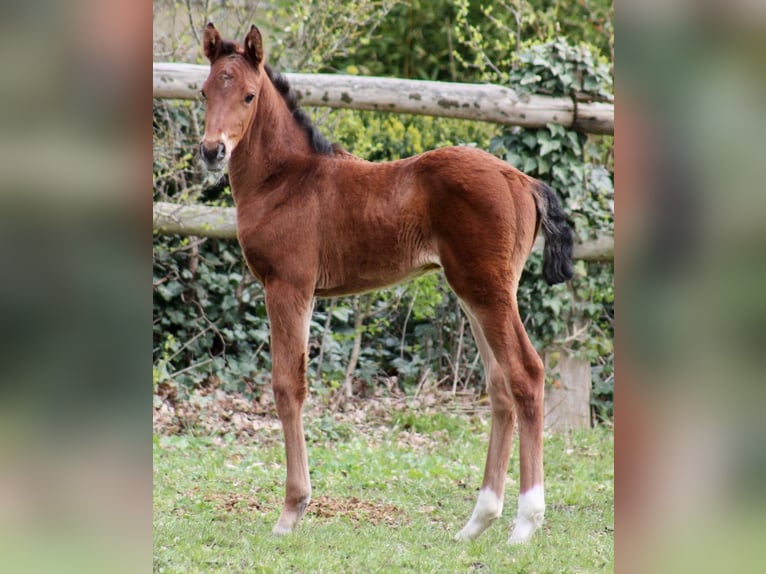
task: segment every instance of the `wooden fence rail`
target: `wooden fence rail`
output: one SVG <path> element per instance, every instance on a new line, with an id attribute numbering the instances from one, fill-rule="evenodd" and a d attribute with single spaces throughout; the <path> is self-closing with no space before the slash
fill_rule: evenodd
<path id="1" fill-rule="evenodd" d="M 153 228 L 155 233 L 206 237 L 221 239 L 236 239 L 237 228 L 235 208 L 214 207 L 199 205 L 183 205 L 165 202 L 155 202 L 153 208 Z M 575 245 L 574 258 L 592 261 L 612 261 L 614 252 L 614 237 L 603 236 L 580 243 Z M 535 243 L 534 249 L 541 250 L 543 243 L 541 235 Z"/>
<path id="2" fill-rule="evenodd" d="M 330 74 L 306 74 L 293 73 L 285 75 L 298 94 L 301 105 L 394 112 L 478 120 L 538 129 L 551 122 L 588 133 L 613 135 L 614 131 L 614 104 L 605 102 L 575 101 L 570 98 L 557 98 L 532 95 L 520 95 L 510 88 L 497 85 L 426 81 Z M 209 66 L 175 63 L 153 63 L 153 95 L 159 99 L 193 99 L 199 97 L 199 91 L 209 72 Z"/>

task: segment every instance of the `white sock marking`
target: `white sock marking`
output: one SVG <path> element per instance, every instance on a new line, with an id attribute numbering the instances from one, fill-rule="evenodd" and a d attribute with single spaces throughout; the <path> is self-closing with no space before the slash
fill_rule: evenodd
<path id="1" fill-rule="evenodd" d="M 461 531 L 455 537 L 456 540 L 472 540 L 478 537 L 482 533 L 502 514 L 503 502 L 493 491 L 488 488 L 480 489 L 478 498 L 472 514 L 469 520 Z"/>
<path id="2" fill-rule="evenodd" d="M 514 528 L 508 541 L 513 544 L 520 543 L 526 543 L 531 537 L 534 532 L 542 525 L 544 516 L 545 505 L 543 485 L 539 484 L 519 495 L 518 512 Z"/>

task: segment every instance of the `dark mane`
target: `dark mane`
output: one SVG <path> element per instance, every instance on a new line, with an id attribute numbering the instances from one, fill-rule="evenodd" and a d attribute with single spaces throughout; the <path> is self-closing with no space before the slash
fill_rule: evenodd
<path id="1" fill-rule="evenodd" d="M 285 77 L 281 74 L 272 70 L 270 66 L 266 65 L 264 67 L 269 78 L 277 90 L 284 100 L 292 114 L 293 118 L 308 135 L 313 150 L 317 153 L 325 155 L 333 155 L 336 150 L 336 146 L 327 140 L 312 123 L 308 114 L 297 105 L 297 94 L 291 87 Z"/>

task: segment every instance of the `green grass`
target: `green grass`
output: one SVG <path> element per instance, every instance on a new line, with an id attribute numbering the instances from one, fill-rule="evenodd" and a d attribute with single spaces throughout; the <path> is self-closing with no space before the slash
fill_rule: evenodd
<path id="1" fill-rule="evenodd" d="M 456 543 L 451 539 L 470 515 L 482 476 L 488 428 L 485 418 L 443 414 L 425 415 L 411 414 L 396 415 L 391 429 L 372 438 L 347 423 L 333 423 L 331 417 L 306 421 L 314 500 L 295 534 L 279 538 L 269 533 L 279 514 L 284 477 L 283 446 L 272 438 L 246 444 L 186 436 L 156 437 L 154 448 L 154 572 L 207 572 L 329 572 L 441 572 L 611 572 L 613 568 L 613 433 L 605 428 L 546 436 L 546 523 L 527 546 L 508 546 L 507 539 L 516 509 L 518 465 L 516 452 L 512 458 L 503 517 L 477 540 L 470 543 Z"/>

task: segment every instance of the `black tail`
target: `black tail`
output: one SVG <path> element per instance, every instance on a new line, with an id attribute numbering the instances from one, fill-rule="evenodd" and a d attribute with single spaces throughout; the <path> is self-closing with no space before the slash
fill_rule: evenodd
<path id="1" fill-rule="evenodd" d="M 543 277 L 549 285 L 563 282 L 572 278 L 573 233 L 568 223 L 566 214 L 563 210 L 556 195 L 550 187 L 542 182 L 538 182 L 535 195 L 538 212 L 545 240 L 543 256 Z"/>

